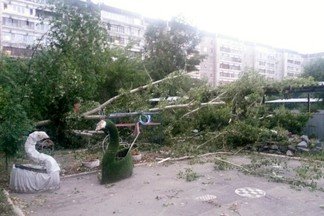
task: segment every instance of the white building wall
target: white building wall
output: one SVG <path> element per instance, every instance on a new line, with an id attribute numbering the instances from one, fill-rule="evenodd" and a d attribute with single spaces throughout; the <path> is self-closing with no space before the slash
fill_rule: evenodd
<path id="1" fill-rule="evenodd" d="M 216 75 L 217 79 L 216 81 L 216 85 L 228 83 L 238 79 L 240 75 L 243 70 L 243 63 L 242 65 L 244 49 L 245 50 L 243 42 L 239 40 L 228 38 L 224 36 L 217 36 L 216 41 Z"/>
<path id="2" fill-rule="evenodd" d="M 201 42 L 198 47 L 200 54 L 205 56 L 205 57 L 202 61 L 199 66 L 200 71 L 198 72 L 200 73 L 199 77 L 203 80 L 207 81 L 207 83 L 211 86 L 216 86 L 216 76 L 217 76 L 215 72 L 216 68 L 216 58 L 215 53 L 218 52 L 214 49 L 216 49 L 215 40 L 216 38 L 214 34 L 205 34 Z"/>

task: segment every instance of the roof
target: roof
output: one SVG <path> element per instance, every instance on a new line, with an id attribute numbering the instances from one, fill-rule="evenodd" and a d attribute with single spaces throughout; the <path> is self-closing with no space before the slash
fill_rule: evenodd
<path id="1" fill-rule="evenodd" d="M 266 103 L 308 103 L 308 98 L 292 98 L 290 99 L 280 99 L 268 101 L 264 102 Z M 310 101 L 311 103 L 320 102 L 322 101 L 322 99 L 316 98 L 310 98 Z"/>

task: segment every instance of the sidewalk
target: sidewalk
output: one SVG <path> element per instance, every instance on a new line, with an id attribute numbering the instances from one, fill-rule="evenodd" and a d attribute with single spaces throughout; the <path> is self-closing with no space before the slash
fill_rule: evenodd
<path id="1" fill-rule="evenodd" d="M 96 174 L 92 174 L 78 177 L 66 178 L 61 181 L 61 187 L 58 191 L 51 193 L 29 194 L 12 194 L 21 200 L 27 215 L 64 215 L 68 216 L 107 215 L 130 215 L 134 216 L 157 215 L 183 215 L 187 216 L 206 215 L 258 215 L 262 216 L 273 215 L 281 216 L 294 215 L 313 216 L 324 215 L 324 193 L 320 191 L 311 192 L 306 189 L 299 191 L 290 188 L 288 184 L 269 182 L 265 178 L 246 175 L 236 170 L 220 171 L 214 170 L 214 163 L 190 164 L 190 160 L 181 162 L 156 164 L 135 167 L 133 176 L 129 178 L 111 185 L 100 185 Z M 183 177 L 186 170 L 194 176 L 194 180 L 189 182 L 184 178 L 179 178 L 181 172 Z"/>

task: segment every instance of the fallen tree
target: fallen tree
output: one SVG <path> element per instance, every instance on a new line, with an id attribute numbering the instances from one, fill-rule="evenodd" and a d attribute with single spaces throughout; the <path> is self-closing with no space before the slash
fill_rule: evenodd
<path id="1" fill-rule="evenodd" d="M 164 78 L 160 80 L 158 80 L 146 85 L 138 87 L 129 91 L 128 92 L 119 94 L 111 98 L 103 103 L 97 107 L 91 110 L 81 114 L 81 117 L 87 119 L 100 119 L 104 117 L 106 116 L 97 115 L 93 116 L 90 115 L 96 113 L 102 110 L 110 104 L 117 100 L 118 99 L 128 94 L 133 94 L 149 88 L 151 86 L 153 86 L 171 79 L 174 79 L 182 76 L 186 74 L 186 73 L 181 72 L 179 75 L 169 76 Z M 51 123 L 51 120 L 44 120 L 36 122 L 35 126 L 43 126 L 47 125 Z"/>

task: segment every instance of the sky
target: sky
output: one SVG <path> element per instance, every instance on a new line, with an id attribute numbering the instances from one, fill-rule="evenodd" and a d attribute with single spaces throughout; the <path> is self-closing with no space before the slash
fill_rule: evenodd
<path id="1" fill-rule="evenodd" d="M 148 17 L 163 19 L 167 20 L 174 16 L 181 16 L 198 28 L 205 31 L 218 33 L 244 40 L 272 46 L 278 48 L 283 48 L 288 49 L 302 53 L 309 53 L 324 52 L 324 0 L 93 0 L 99 2 L 119 8 L 139 13 Z"/>

